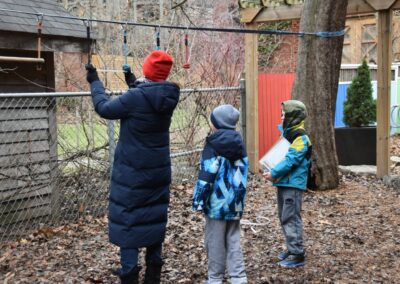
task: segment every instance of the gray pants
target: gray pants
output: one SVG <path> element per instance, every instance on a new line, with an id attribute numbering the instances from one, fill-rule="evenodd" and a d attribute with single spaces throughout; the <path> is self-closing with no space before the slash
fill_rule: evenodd
<path id="1" fill-rule="evenodd" d="M 298 189 L 292 188 L 278 187 L 277 193 L 278 213 L 279 218 L 286 241 L 287 250 L 293 254 L 304 254 L 303 237 L 303 224 L 300 212 L 301 212 L 303 193 L 303 191 Z"/>
<path id="2" fill-rule="evenodd" d="M 240 242 L 240 221 L 235 221 L 213 220 L 206 216 L 205 235 L 205 243 L 208 259 L 208 284 L 219 284 L 223 283 L 225 268 L 227 268 L 231 283 L 234 284 L 242 284 L 247 283 L 247 279 L 243 257 Z"/>

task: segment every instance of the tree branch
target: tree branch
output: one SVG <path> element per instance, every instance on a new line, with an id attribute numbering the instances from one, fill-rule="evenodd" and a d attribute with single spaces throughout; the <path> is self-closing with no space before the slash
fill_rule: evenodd
<path id="1" fill-rule="evenodd" d="M 184 15 L 192 26 L 196 26 L 194 22 L 193 23 L 189 16 L 183 8 L 184 7 L 180 7 L 181 10 Z"/>
<path id="2" fill-rule="evenodd" d="M 177 9 L 175 8 L 180 7 L 187 2 L 187 0 L 183 0 L 183 1 L 179 3 L 174 5 L 174 6 L 171 7 L 171 11 L 173 9 Z"/>

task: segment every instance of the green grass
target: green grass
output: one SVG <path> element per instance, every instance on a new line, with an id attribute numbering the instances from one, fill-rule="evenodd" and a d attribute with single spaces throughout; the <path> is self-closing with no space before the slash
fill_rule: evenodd
<path id="1" fill-rule="evenodd" d="M 108 139 L 107 124 L 101 123 L 99 121 L 92 123 L 80 123 L 78 124 L 58 123 L 58 154 L 61 156 L 68 155 L 89 149 L 100 147 L 108 143 Z M 170 129 L 171 132 L 176 130 L 188 128 L 188 123 L 193 115 L 192 110 L 184 107 L 178 108 L 174 112 Z M 201 127 L 208 128 L 207 118 L 201 116 L 196 118 L 196 125 Z M 119 123 L 114 120 L 115 139 L 117 139 L 119 131 Z"/>
<path id="2" fill-rule="evenodd" d="M 58 151 L 59 155 L 64 155 L 64 154 L 72 152 L 72 153 L 86 150 L 87 148 L 92 149 L 103 145 L 108 143 L 108 139 L 107 126 L 103 124 L 97 123 L 90 124 L 87 123 L 83 124 L 58 124 Z M 116 137 L 118 132 L 119 124 L 115 123 L 115 129 Z"/>
<path id="3" fill-rule="evenodd" d="M 182 107 L 180 108 L 178 107 L 174 112 L 170 129 L 170 131 L 174 131 L 179 129 L 188 127 L 189 120 L 190 121 L 193 117 L 194 113 L 192 113 L 193 110 Z M 207 119 L 203 116 L 200 116 L 196 118 L 197 124 L 201 126 L 202 127 L 208 127 Z"/>

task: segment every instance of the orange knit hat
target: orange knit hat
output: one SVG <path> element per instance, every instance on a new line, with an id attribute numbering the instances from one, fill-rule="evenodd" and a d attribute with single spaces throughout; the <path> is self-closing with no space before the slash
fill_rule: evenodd
<path id="1" fill-rule="evenodd" d="M 173 58 L 165 52 L 157 50 L 150 53 L 145 59 L 142 68 L 143 75 L 147 78 L 152 81 L 161 81 L 166 80 L 169 75 L 173 62 Z"/>

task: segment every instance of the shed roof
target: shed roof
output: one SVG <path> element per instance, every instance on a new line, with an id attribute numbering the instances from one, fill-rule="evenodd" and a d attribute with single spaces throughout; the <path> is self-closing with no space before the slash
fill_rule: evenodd
<path id="1" fill-rule="evenodd" d="M 71 16 L 66 9 L 61 6 L 56 0 L 0 0 L 0 9 L 8 9 L 29 12 L 65 16 Z M 86 38 L 86 29 L 84 23 L 80 20 L 68 19 L 44 16 L 43 23 L 42 33 L 46 35 L 55 36 L 61 36 L 79 38 Z M 30 33 L 37 33 L 37 17 L 33 15 L 11 12 L 0 11 L 0 31 L 10 31 Z"/>

